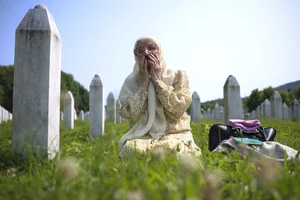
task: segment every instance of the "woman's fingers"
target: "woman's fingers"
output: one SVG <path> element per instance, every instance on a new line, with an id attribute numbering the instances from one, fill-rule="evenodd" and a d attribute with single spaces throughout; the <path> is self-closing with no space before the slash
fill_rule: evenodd
<path id="1" fill-rule="evenodd" d="M 158 60 L 157 55 L 153 54 L 150 54 L 149 57 L 155 64 L 156 62 L 156 67 L 159 67 L 160 63 L 159 58 Z"/>
<path id="2" fill-rule="evenodd" d="M 154 62 L 156 60 L 154 56 L 151 54 L 150 53 L 148 57 L 150 58 L 148 59 Z"/>

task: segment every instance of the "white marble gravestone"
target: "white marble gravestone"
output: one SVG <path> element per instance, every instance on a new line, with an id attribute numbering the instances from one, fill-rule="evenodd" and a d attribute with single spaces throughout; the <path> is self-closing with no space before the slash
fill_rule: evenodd
<path id="1" fill-rule="evenodd" d="M 100 77 L 97 73 L 93 78 L 91 84 L 90 83 L 89 104 L 89 114 L 88 119 L 90 123 L 89 130 L 89 134 L 90 138 L 98 137 L 102 137 L 104 133 L 104 96 L 103 85 Z"/>
<path id="2" fill-rule="evenodd" d="M 64 118 L 64 114 L 61 110 L 60 115 L 60 120 L 63 120 Z"/>
<path id="3" fill-rule="evenodd" d="M 218 103 L 216 103 L 214 109 L 214 120 L 216 121 L 220 121 L 221 120 L 220 111 L 220 107 Z"/>
<path id="4" fill-rule="evenodd" d="M 236 79 L 236 78 L 231 75 L 227 78 L 227 79 L 223 87 L 224 105 L 224 124 L 228 124 L 228 120 L 231 119 L 244 119 L 243 115 L 242 106 L 242 100 L 240 94 L 240 86 Z"/>
<path id="5" fill-rule="evenodd" d="M 64 128 L 69 129 L 73 129 L 74 127 L 74 99 L 72 94 L 69 90 L 65 95 L 64 102 Z"/>
<path id="6" fill-rule="evenodd" d="M 261 110 L 260 105 L 258 105 L 255 111 L 256 117 L 256 119 L 258 119 L 262 116 L 260 116 Z"/>
<path id="7" fill-rule="evenodd" d="M 260 115 L 261 119 L 264 119 L 265 118 L 264 113 L 264 103 L 263 101 L 260 105 Z"/>
<path id="8" fill-rule="evenodd" d="M 53 158 L 59 149 L 60 109 L 60 95 L 61 73 L 61 41 L 59 32 L 52 16 L 45 5 L 37 5 L 34 9 L 30 9 L 26 14 L 19 25 L 16 30 L 15 43 L 14 78 L 13 103 L 12 143 L 13 150 L 27 157 L 30 153 L 42 156 L 47 155 L 49 159 Z"/>
<path id="9" fill-rule="evenodd" d="M 114 96 L 112 92 L 110 92 L 107 98 L 107 103 L 106 120 L 107 122 L 111 122 L 116 123 L 116 102 Z"/>
<path id="10" fill-rule="evenodd" d="M 283 103 L 282 110 L 283 116 L 283 120 L 289 119 L 290 118 L 289 115 L 289 109 L 287 105 L 285 104 L 287 103 Z"/>
<path id="11" fill-rule="evenodd" d="M 121 123 L 121 116 L 119 114 L 119 110 L 121 106 L 120 101 L 118 100 L 116 100 L 116 122 L 117 124 Z"/>
<path id="12" fill-rule="evenodd" d="M 83 122 L 84 118 L 84 111 L 82 110 L 80 110 L 79 114 L 79 118 L 78 116 L 79 120 L 82 120 Z"/>
<path id="13" fill-rule="evenodd" d="M 3 120 L 2 117 L 3 119 L 2 114 L 3 111 L 1 105 L 0 107 L 0 124 L 1 124 Z"/>
<path id="14" fill-rule="evenodd" d="M 89 111 L 87 111 L 84 116 L 84 120 L 89 121 Z"/>
<path id="15" fill-rule="evenodd" d="M 74 120 L 77 120 L 77 112 L 75 108 L 74 108 L 73 112 L 74 116 Z"/>
<path id="16" fill-rule="evenodd" d="M 220 107 L 220 115 L 221 121 L 224 121 L 224 109 L 222 105 Z"/>
<path id="17" fill-rule="evenodd" d="M 250 114 L 250 118 L 252 119 L 256 119 L 256 111 L 254 110 L 252 110 Z"/>
<path id="18" fill-rule="evenodd" d="M 278 91 L 274 91 L 274 92 L 271 97 L 271 114 L 272 118 L 276 119 L 277 120 L 282 120 L 282 99 Z"/>
<path id="19" fill-rule="evenodd" d="M 212 112 L 210 108 L 208 108 L 206 113 L 207 117 L 207 120 L 213 120 L 212 116 Z"/>
<path id="20" fill-rule="evenodd" d="M 191 111 L 190 109 L 191 113 L 191 120 L 192 122 L 201 123 L 201 103 L 199 95 L 198 96 L 197 92 L 194 92 L 192 95 L 192 100 Z"/>
<path id="21" fill-rule="evenodd" d="M 297 99 L 295 99 L 292 101 L 291 110 L 292 120 L 295 121 L 300 119 L 299 116 L 300 118 L 299 113 L 299 101 L 298 103 Z"/>
<path id="22" fill-rule="evenodd" d="M 271 115 L 271 105 L 269 100 L 267 99 L 265 99 L 263 103 L 263 118 L 266 119 L 270 119 Z"/>

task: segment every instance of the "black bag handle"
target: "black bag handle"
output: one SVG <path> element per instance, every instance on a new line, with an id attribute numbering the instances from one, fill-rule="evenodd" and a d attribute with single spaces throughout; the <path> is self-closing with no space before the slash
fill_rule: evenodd
<path id="1" fill-rule="evenodd" d="M 264 142 L 265 140 L 266 142 L 266 139 L 264 127 L 261 126 L 259 127 L 253 132 L 251 132 L 255 135 L 260 134 Z M 244 138 L 243 131 L 240 127 L 232 127 L 232 131 L 233 131 L 238 134 L 241 138 Z"/>

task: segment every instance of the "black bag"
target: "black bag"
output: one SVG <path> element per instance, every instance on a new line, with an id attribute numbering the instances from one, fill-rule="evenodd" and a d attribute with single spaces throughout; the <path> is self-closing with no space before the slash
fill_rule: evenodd
<path id="1" fill-rule="evenodd" d="M 271 127 L 265 127 L 265 128 L 261 126 L 260 127 L 256 129 L 256 131 L 249 133 L 243 132 L 241 128 L 232 127 L 231 125 L 218 124 L 215 124 L 210 128 L 209 135 L 208 150 L 212 151 L 218 146 L 220 142 L 226 139 L 228 139 L 232 137 L 237 137 L 244 138 L 257 139 L 263 142 L 266 141 L 273 141 L 276 135 L 276 129 L 275 129 Z"/>

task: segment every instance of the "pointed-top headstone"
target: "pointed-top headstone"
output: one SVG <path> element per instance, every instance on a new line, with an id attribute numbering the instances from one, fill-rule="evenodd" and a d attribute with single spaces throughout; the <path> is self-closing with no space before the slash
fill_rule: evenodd
<path id="1" fill-rule="evenodd" d="M 38 5 L 34 8 L 29 10 L 21 21 L 16 30 L 15 41 L 14 79 L 13 100 L 13 115 L 12 146 L 14 150 L 26 156 L 32 153 L 43 156 L 47 154 L 49 159 L 54 157 L 59 148 L 60 106 L 61 64 L 61 41 L 59 33 L 54 20 L 48 9 L 43 5 Z"/>
<path id="2" fill-rule="evenodd" d="M 69 91 L 65 94 L 65 102 L 72 102 L 70 101 L 74 100 L 72 93 Z"/>
<path id="3" fill-rule="evenodd" d="M 280 99 L 281 99 L 281 97 L 278 91 L 274 91 L 273 96 L 273 98 Z"/>
<path id="4" fill-rule="evenodd" d="M 106 117 L 106 121 L 116 123 L 116 102 L 114 96 L 112 92 L 110 92 L 107 98 L 107 108 Z"/>
<path id="5" fill-rule="evenodd" d="M 292 116 L 292 120 L 295 121 L 300 119 L 300 115 L 299 117 L 300 114 L 299 111 L 300 113 L 299 108 L 300 110 L 299 105 L 299 101 L 298 103 L 297 99 L 295 99 L 292 101 L 292 105 L 291 108 L 292 106 L 291 112 Z"/>
<path id="6" fill-rule="evenodd" d="M 199 94 L 198 96 L 197 92 L 193 92 L 192 97 L 191 114 L 191 120 L 192 122 L 201 123 L 201 104 Z"/>
<path id="7" fill-rule="evenodd" d="M 242 107 L 242 100 L 240 96 L 240 86 L 238 82 L 234 76 L 230 75 L 227 79 L 225 83 L 223 88 L 224 104 L 224 123 L 227 124 L 229 119 L 244 119 Z"/>
<path id="8" fill-rule="evenodd" d="M 89 114 L 88 119 L 90 123 L 89 130 L 89 134 L 90 138 L 98 137 L 102 137 L 104 133 L 104 96 L 103 85 L 100 77 L 97 73 L 93 78 L 91 84 L 90 83 L 89 104 L 89 110 L 90 110 Z"/>
<path id="9" fill-rule="evenodd" d="M 90 86 L 103 86 L 102 81 L 99 75 L 97 73 L 93 78 L 91 83 Z"/>
<path id="10" fill-rule="evenodd" d="M 114 93 L 110 92 L 107 98 L 108 99 L 115 99 L 113 94 Z"/>
<path id="11" fill-rule="evenodd" d="M 194 93 L 193 91 L 192 98 L 196 100 L 200 100 L 200 98 L 197 92 L 195 91 Z"/>
<path id="12" fill-rule="evenodd" d="M 82 110 L 80 110 L 79 115 L 79 120 L 82 120 L 83 122 L 84 118 L 84 111 Z"/>
<path id="13" fill-rule="evenodd" d="M 51 31 L 51 33 L 55 34 L 55 36 L 60 38 L 60 35 L 53 17 L 46 6 L 44 5 L 39 4 L 34 7 L 34 9 L 30 9 L 26 14 L 18 26 L 16 30 L 19 31 L 19 30 L 42 31 Z"/>
<path id="14" fill-rule="evenodd" d="M 262 110 L 262 116 L 266 119 L 270 119 L 271 115 L 271 108 L 270 101 L 267 99 L 265 99 L 263 103 Z"/>
<path id="15" fill-rule="evenodd" d="M 217 103 L 216 103 L 214 108 L 219 108 L 219 104 Z"/>
<path id="16" fill-rule="evenodd" d="M 116 100 L 116 122 L 117 124 L 121 123 L 121 116 L 119 114 L 119 110 L 121 106 L 120 101 L 118 100 Z"/>
<path id="17" fill-rule="evenodd" d="M 233 86 L 240 87 L 240 86 L 237 80 L 233 75 L 229 75 L 227 79 L 226 78 L 226 83 L 225 81 L 224 87 L 227 86 L 228 87 L 229 86 Z"/>
<path id="18" fill-rule="evenodd" d="M 278 91 L 274 91 L 274 92 L 271 97 L 271 115 L 274 119 L 281 120 L 282 120 L 283 115 L 282 114 L 282 99 Z"/>
<path id="19" fill-rule="evenodd" d="M 289 109 L 286 103 L 283 103 L 282 109 L 283 119 L 284 120 L 288 119 L 289 117 Z"/>
<path id="20" fill-rule="evenodd" d="M 220 109 L 219 105 L 220 104 L 216 103 L 214 109 L 214 120 L 216 121 L 220 121 L 221 120 Z"/>
<path id="21" fill-rule="evenodd" d="M 74 99 L 72 94 L 69 90 L 65 95 L 64 102 L 64 127 L 67 129 L 73 129 L 74 127 Z"/>
<path id="22" fill-rule="evenodd" d="M 270 101 L 267 99 L 265 99 L 263 103 L 265 104 L 263 105 L 270 105 Z"/>

